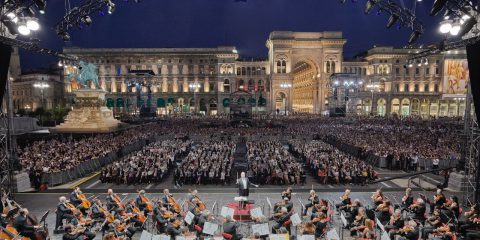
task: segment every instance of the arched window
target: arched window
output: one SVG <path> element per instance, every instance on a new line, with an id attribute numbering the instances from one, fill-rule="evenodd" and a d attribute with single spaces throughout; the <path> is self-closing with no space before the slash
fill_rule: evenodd
<path id="1" fill-rule="evenodd" d="M 261 72 L 262 75 L 265 75 L 266 73 L 266 68 L 264 67 L 262 67 Z"/>
<path id="2" fill-rule="evenodd" d="M 281 62 L 281 73 L 286 73 L 286 62 L 287 61 L 283 60 Z"/>
<path id="3" fill-rule="evenodd" d="M 257 75 L 257 70 L 256 72 L 257 68 L 256 67 L 252 67 L 252 72 L 251 70 L 252 75 Z"/>
<path id="4" fill-rule="evenodd" d="M 281 73 L 281 64 L 282 64 L 280 60 L 278 61 L 277 62 L 277 73 Z"/>
<path id="5" fill-rule="evenodd" d="M 230 83 L 229 79 L 225 79 L 223 84 L 223 88 L 224 92 L 225 92 L 229 93 L 230 91 Z"/>
<path id="6" fill-rule="evenodd" d="M 331 70 L 330 61 L 327 61 L 326 64 L 326 73 L 330 73 Z"/>
<path id="7" fill-rule="evenodd" d="M 247 75 L 251 75 L 251 68 L 249 67 L 247 67 Z"/>
<path id="8" fill-rule="evenodd" d="M 239 67 L 237 67 L 237 75 L 241 75 L 241 68 Z"/>
<path id="9" fill-rule="evenodd" d="M 264 83 L 263 80 L 258 80 L 258 91 L 264 91 L 265 89 Z"/>
<path id="10" fill-rule="evenodd" d="M 248 82 L 248 91 L 254 91 L 255 87 L 255 84 L 253 79 L 250 79 Z"/>
<path id="11" fill-rule="evenodd" d="M 244 67 L 242 67 L 241 75 L 246 75 L 246 68 Z"/>
<path id="12" fill-rule="evenodd" d="M 336 72 L 336 66 L 335 61 L 331 61 L 331 72 L 334 73 Z"/>

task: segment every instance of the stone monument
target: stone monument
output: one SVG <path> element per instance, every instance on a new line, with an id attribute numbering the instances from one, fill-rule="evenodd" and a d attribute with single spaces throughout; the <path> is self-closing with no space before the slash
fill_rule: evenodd
<path id="1" fill-rule="evenodd" d="M 121 122 L 114 118 L 112 111 L 105 106 L 105 96 L 107 92 L 103 90 L 99 87 L 98 78 L 96 72 L 96 66 L 93 64 L 81 62 L 78 73 L 67 75 L 67 80 L 75 79 L 80 83 L 81 88 L 72 92 L 76 95 L 76 100 L 73 108 L 66 117 L 65 122 L 57 126 L 52 130 L 56 132 L 73 133 L 101 133 L 110 132 L 116 130 Z M 97 89 L 91 89 L 88 85 L 89 83 Z"/>

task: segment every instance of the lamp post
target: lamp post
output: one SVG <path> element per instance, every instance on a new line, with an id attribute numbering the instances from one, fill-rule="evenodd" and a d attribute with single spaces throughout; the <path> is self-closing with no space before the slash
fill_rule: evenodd
<path id="1" fill-rule="evenodd" d="M 199 112 L 197 110 L 196 94 L 197 89 L 200 87 L 200 84 L 196 83 L 192 83 L 190 84 L 189 85 L 190 89 L 193 89 L 194 95 L 194 103 L 195 113 Z"/>
<path id="2" fill-rule="evenodd" d="M 371 113 L 373 116 L 373 112 L 374 96 L 374 92 L 379 90 L 379 85 L 376 83 L 371 83 L 366 85 L 367 88 L 370 89 L 371 93 Z"/>
<path id="3" fill-rule="evenodd" d="M 34 86 L 32 87 L 40 89 L 41 95 L 41 105 L 43 109 L 45 109 L 44 100 L 44 89 L 51 87 L 48 85 L 50 84 L 44 83 L 36 83 L 32 85 Z"/>
<path id="4" fill-rule="evenodd" d="M 292 84 L 288 83 L 282 83 L 281 86 L 282 89 L 290 89 L 292 86 Z M 287 114 L 287 97 L 285 97 L 285 105 L 284 103 L 285 107 L 285 117 Z"/>

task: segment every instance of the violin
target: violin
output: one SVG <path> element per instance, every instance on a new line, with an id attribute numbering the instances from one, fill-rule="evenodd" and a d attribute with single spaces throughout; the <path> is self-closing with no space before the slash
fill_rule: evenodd
<path id="1" fill-rule="evenodd" d="M 169 197 L 167 199 L 168 202 L 175 213 L 179 214 L 181 212 L 181 208 L 180 204 L 177 203 L 175 199 L 172 195 L 169 195 Z"/>
<path id="2" fill-rule="evenodd" d="M 402 228 L 398 230 L 400 231 L 398 232 L 403 233 L 408 233 L 414 231 L 414 228 L 411 226 L 407 225 Z"/>
<path id="3" fill-rule="evenodd" d="M 391 216 L 390 219 L 390 224 L 393 225 L 394 225 L 394 223 L 401 219 L 401 215 L 397 215 L 395 214 Z"/>

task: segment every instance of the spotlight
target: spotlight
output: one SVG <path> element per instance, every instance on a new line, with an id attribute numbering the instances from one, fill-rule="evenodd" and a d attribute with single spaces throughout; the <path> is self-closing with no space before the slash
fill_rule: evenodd
<path id="1" fill-rule="evenodd" d="M 426 58 L 424 62 L 424 65 L 428 65 L 429 63 L 428 59 Z"/>
<path id="2" fill-rule="evenodd" d="M 444 34 L 449 33 L 452 28 L 452 25 L 450 21 L 448 20 L 441 22 L 441 24 L 439 30 L 442 34 Z"/>
<path id="3" fill-rule="evenodd" d="M 26 26 L 27 26 L 29 30 L 35 31 L 39 30 L 40 26 L 38 22 L 34 19 L 29 19 L 28 21 L 27 19 Z"/>
<path id="4" fill-rule="evenodd" d="M 59 61 L 58 64 L 59 67 L 62 67 L 63 66 L 62 61 Z"/>
<path id="5" fill-rule="evenodd" d="M 398 21 L 399 17 L 398 15 L 392 14 L 389 19 L 386 26 L 387 29 L 391 28 L 394 24 Z"/>
<path id="6" fill-rule="evenodd" d="M 92 22 L 92 19 L 87 15 L 83 17 L 82 20 L 87 26 L 90 26 Z"/>
<path id="7" fill-rule="evenodd" d="M 457 21 L 456 21 L 452 24 L 452 28 L 450 30 L 450 34 L 453 36 L 457 36 L 459 33 L 461 29 L 461 26 L 459 22 Z"/>
<path id="8" fill-rule="evenodd" d="M 17 27 L 14 21 L 13 20 L 9 20 L 5 19 L 1 21 L 6 27 L 10 33 L 10 34 L 15 35 L 19 34 Z"/>
<path id="9" fill-rule="evenodd" d="M 46 4 L 46 0 L 34 0 L 34 2 L 38 9 L 40 13 L 41 14 L 45 14 Z"/>
<path id="10" fill-rule="evenodd" d="M 365 14 L 369 14 L 372 9 L 373 8 L 375 4 L 374 0 L 368 0 L 366 4 L 364 12 Z"/>
<path id="11" fill-rule="evenodd" d="M 26 25 L 22 24 L 23 25 L 19 25 L 17 29 L 18 31 L 21 35 L 25 35 L 25 36 L 29 35 L 31 31 L 30 30 Z"/>
<path id="12" fill-rule="evenodd" d="M 420 32 L 416 30 L 415 31 L 414 30 L 410 36 L 408 43 L 409 45 L 415 42 L 420 37 L 421 33 L 422 32 Z"/>
<path id="13" fill-rule="evenodd" d="M 435 16 L 443 9 L 445 5 L 448 0 L 435 0 L 433 4 L 432 8 L 430 12 L 430 16 Z"/>
<path id="14" fill-rule="evenodd" d="M 474 18 L 467 18 L 469 19 L 465 20 L 465 23 L 463 27 L 459 32 L 458 35 L 462 36 L 468 33 L 477 23 L 476 19 Z"/>
<path id="15" fill-rule="evenodd" d="M 9 12 L 6 16 L 13 20 L 14 19 L 16 18 L 16 14 L 13 12 Z"/>

